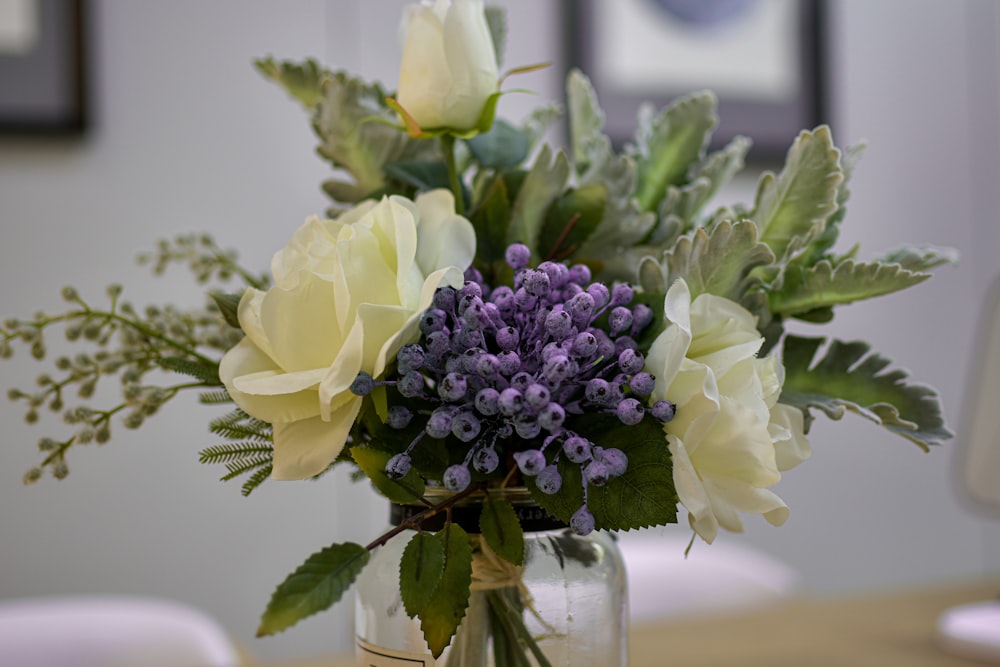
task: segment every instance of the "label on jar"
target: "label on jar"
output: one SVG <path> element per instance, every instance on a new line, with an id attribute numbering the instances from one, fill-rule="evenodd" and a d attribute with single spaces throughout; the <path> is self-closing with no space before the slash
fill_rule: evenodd
<path id="1" fill-rule="evenodd" d="M 356 662 L 359 667 L 434 667 L 435 661 L 433 657 L 429 655 L 393 650 L 373 645 L 366 642 L 359 637 L 356 637 Z"/>

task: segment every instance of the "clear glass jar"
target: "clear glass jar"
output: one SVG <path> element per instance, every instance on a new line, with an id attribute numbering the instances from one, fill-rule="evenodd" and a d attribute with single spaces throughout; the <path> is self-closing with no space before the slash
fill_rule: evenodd
<path id="1" fill-rule="evenodd" d="M 541 667 L 624 667 L 627 663 L 627 609 L 625 572 L 622 557 L 613 538 L 602 531 L 582 537 L 547 520 L 532 520 L 544 516 L 524 489 L 510 489 L 508 495 L 518 511 L 525 533 L 525 566 L 513 576 L 489 577 L 489 583 L 474 581 L 466 614 L 448 649 L 435 662 L 426 646 L 418 620 L 407 617 L 399 594 L 399 565 L 403 551 L 414 532 L 404 531 L 374 553 L 356 583 L 356 628 L 359 664 L 368 667 L 508 667 L 525 664 Z M 507 610 L 506 623 L 500 619 L 501 610 Z M 486 559 L 477 549 L 473 559 Z M 481 561 L 473 567 L 490 567 Z"/>

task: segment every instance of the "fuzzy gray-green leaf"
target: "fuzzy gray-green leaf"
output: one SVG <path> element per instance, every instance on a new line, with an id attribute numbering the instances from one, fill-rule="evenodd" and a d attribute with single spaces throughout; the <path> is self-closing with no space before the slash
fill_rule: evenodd
<path id="1" fill-rule="evenodd" d="M 926 245 L 922 246 L 904 246 L 894 250 L 877 260 L 884 263 L 893 263 L 898 264 L 904 269 L 915 272 L 924 272 L 945 264 L 955 265 L 958 261 L 958 252 L 955 248 Z"/>
<path id="2" fill-rule="evenodd" d="M 550 148 L 546 145 L 542 149 L 524 180 L 514 202 L 510 224 L 507 231 L 507 243 L 521 242 L 528 246 L 537 258 L 539 236 L 548 208 L 565 188 L 569 175 L 569 162 L 565 154 L 560 151 L 554 157 Z"/>
<path id="3" fill-rule="evenodd" d="M 929 278 L 930 274 L 905 270 L 898 264 L 885 264 L 877 262 L 857 262 L 847 259 L 835 267 L 827 260 L 822 260 L 807 270 L 795 264 L 786 267 L 780 287 L 768 294 L 768 305 L 773 313 L 788 316 L 892 293 L 915 285 Z"/>
<path id="4" fill-rule="evenodd" d="M 570 148 L 576 173 L 581 174 L 588 170 L 594 159 L 595 153 L 606 153 L 610 147 L 610 139 L 603 134 L 604 114 L 599 105 L 595 91 L 589 79 L 581 71 L 574 69 L 567 76 L 566 89 L 570 135 Z"/>
<path id="5" fill-rule="evenodd" d="M 820 409 L 831 419 L 840 419 L 846 410 L 854 412 L 917 444 L 923 449 L 943 443 L 954 436 L 945 424 L 938 394 L 931 387 L 909 382 L 907 371 L 888 369 L 892 361 L 872 351 L 867 343 L 859 341 L 849 342 L 830 340 L 825 351 L 819 351 L 828 340 L 787 335 L 784 339 L 782 357 L 786 375 L 779 402 L 801 408 L 807 415 L 810 408 Z"/>
<path id="6" fill-rule="evenodd" d="M 440 584 L 444 574 L 445 558 L 445 550 L 442 541 L 429 533 L 417 532 L 410 540 L 404 550 L 400 563 L 400 574 L 399 578 L 401 598 L 408 616 L 415 617 L 429 603 Z"/>
<path id="7" fill-rule="evenodd" d="M 279 633 L 310 615 L 326 610 L 338 601 L 349 588 L 369 559 L 369 552 L 360 545 L 351 543 L 333 545 L 313 554 L 277 587 L 263 615 L 257 633 L 258 637 Z"/>
<path id="8" fill-rule="evenodd" d="M 278 62 L 272 56 L 254 61 L 255 68 L 264 76 L 282 87 L 308 111 L 314 110 L 322 96 L 322 81 L 327 72 L 315 61 L 310 59 L 300 63 L 289 61 Z"/>
<path id="9" fill-rule="evenodd" d="M 654 119 L 640 119 L 640 126 L 636 134 L 635 157 L 638 169 L 638 180 L 635 195 L 641 208 L 646 211 L 654 211 L 666 193 L 667 187 L 685 182 L 692 165 L 702 158 L 718 119 L 716 111 L 717 100 L 713 92 L 703 91 L 680 99 L 664 109 Z"/>
<path id="10" fill-rule="evenodd" d="M 758 184 L 755 205 L 750 217 L 758 226 L 760 240 L 768 244 L 779 260 L 784 258 L 789 247 L 798 239 L 798 245 L 804 246 L 813 238 L 822 234 L 829 218 L 837 209 L 838 191 L 844 177 L 840 164 L 840 151 L 833 145 L 829 128 L 821 126 L 815 130 L 801 132 L 788 152 L 784 168 L 777 176 L 770 172 L 763 174 Z"/>

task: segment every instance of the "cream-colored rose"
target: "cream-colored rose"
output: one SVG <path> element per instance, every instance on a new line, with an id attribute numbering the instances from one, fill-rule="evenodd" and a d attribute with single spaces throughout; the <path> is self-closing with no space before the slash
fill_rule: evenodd
<path id="1" fill-rule="evenodd" d="M 430 305 L 436 288 L 445 284 L 459 286 L 475 252 L 475 235 L 471 223 L 455 213 L 453 195 L 444 189 L 418 196 L 415 202 L 396 196 L 363 203 L 333 221 L 310 217 L 271 262 L 276 285 L 265 292 L 248 288 L 237 312 L 246 337 L 223 357 L 219 375 L 236 403 L 250 415 L 274 425 L 274 479 L 302 479 L 321 473 L 340 453 L 363 401 L 348 390 L 360 370 L 379 376 L 403 344 L 416 340 L 420 315 Z"/>
<path id="2" fill-rule="evenodd" d="M 653 400 L 666 399 L 676 404 L 676 418 L 663 426 L 673 460 L 673 478 L 680 501 L 688 511 L 691 526 L 706 542 L 713 542 L 720 527 L 739 533 L 743 528 L 740 512 L 762 514 L 772 525 L 780 525 L 789 517 L 786 504 L 768 488 L 780 480 L 780 471 L 792 468 L 812 453 L 804 435 L 801 411 L 778 403 L 785 372 L 777 357 L 756 357 L 763 342 L 753 315 L 736 303 L 711 294 L 701 294 L 692 302 L 687 284 L 680 279 L 669 288 L 664 304 L 667 325 L 651 346 L 645 368 L 656 377 Z"/>
<path id="3" fill-rule="evenodd" d="M 485 18 L 482 0 L 438 0 L 432 4 L 410 5 L 403 19 L 404 44 L 396 99 L 400 106 L 424 129 L 447 128 L 461 132 L 472 130 L 477 126 L 487 99 L 498 90 L 498 71 L 494 46 Z"/>

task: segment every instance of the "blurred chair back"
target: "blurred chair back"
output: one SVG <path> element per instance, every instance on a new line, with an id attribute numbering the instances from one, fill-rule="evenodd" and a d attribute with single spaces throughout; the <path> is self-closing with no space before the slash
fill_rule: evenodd
<path id="1" fill-rule="evenodd" d="M 0 601 L 0 665 L 15 667 L 236 667 L 241 663 L 240 656 L 219 624 L 201 611 L 175 602 L 148 598 L 82 596 L 78 597 L 35 598 Z"/>

